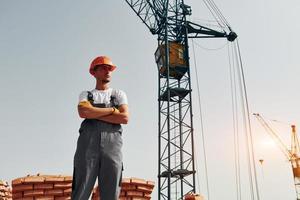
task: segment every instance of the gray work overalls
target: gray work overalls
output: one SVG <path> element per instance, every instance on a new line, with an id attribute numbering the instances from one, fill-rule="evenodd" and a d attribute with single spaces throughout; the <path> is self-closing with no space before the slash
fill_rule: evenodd
<path id="1" fill-rule="evenodd" d="M 72 200 L 88 200 L 94 186 L 97 176 L 101 200 L 115 200 L 119 199 L 120 186 L 122 177 L 122 172 L 123 168 L 122 163 L 122 154 L 121 149 L 123 144 L 121 135 L 122 133 L 122 128 L 120 124 L 113 124 L 94 119 L 85 119 L 81 124 L 79 131 L 79 137 L 77 143 L 77 147 L 74 158 L 74 165 L 72 189 Z M 110 105 L 93 105 L 99 107 L 108 107 L 117 106 L 113 104 L 113 98 L 111 98 Z"/>

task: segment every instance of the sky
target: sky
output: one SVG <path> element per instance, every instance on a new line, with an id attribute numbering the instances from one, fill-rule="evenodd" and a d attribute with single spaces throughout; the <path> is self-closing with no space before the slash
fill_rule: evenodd
<path id="1" fill-rule="evenodd" d="M 94 79 L 88 73 L 89 64 L 94 57 L 104 54 L 110 56 L 118 67 L 113 76 L 112 87 L 124 90 L 129 98 L 130 122 L 124 128 L 123 140 L 124 168 L 124 177 L 136 177 L 157 181 L 157 151 L 158 127 L 157 94 L 158 87 L 157 69 L 154 59 L 154 53 L 157 47 L 157 40 L 124 1 L 72 1 L 68 0 L 56 1 L 16 1 L 0 0 L 0 82 L 1 88 L 0 145 L 1 149 L 0 178 L 7 181 L 30 174 L 57 174 L 72 175 L 73 159 L 81 120 L 78 116 L 76 108 L 80 91 L 93 89 L 95 85 Z M 289 144 L 289 124 L 300 124 L 299 90 L 300 81 L 298 77 L 300 73 L 299 41 L 298 34 L 300 30 L 299 19 L 300 2 L 296 0 L 254 0 L 250 1 L 240 0 L 214 0 L 238 36 L 247 84 L 250 112 L 258 112 L 267 117 L 282 122 L 273 124 L 284 141 Z M 228 69 L 227 41 L 223 39 L 199 39 L 190 55 L 194 104 L 194 120 L 198 169 L 197 174 L 200 184 L 200 192 L 207 196 L 200 137 L 200 124 L 199 105 L 197 99 L 195 64 L 197 69 L 203 115 L 203 123 L 206 145 L 210 200 L 223 199 L 235 199 L 234 164 L 230 86 Z M 289 163 L 276 146 L 270 144 L 270 138 L 254 118 L 251 118 L 253 133 L 258 182 L 262 200 L 295 200 L 293 179 Z M 204 24 L 213 19 L 202 1 L 190 0 L 184 2 L 192 7 L 191 21 Z M 242 163 L 242 178 L 243 188 L 247 188 L 246 164 Z M 246 190 L 243 199 L 250 199 Z M 156 189 L 152 199 L 157 199 Z M 259 158 L 264 160 L 262 165 L 258 162 Z"/>

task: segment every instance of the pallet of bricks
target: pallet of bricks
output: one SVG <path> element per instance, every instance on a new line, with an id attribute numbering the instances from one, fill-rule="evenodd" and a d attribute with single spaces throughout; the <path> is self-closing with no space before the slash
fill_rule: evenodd
<path id="1" fill-rule="evenodd" d="M 184 199 L 185 200 L 204 200 L 204 197 L 202 195 L 196 194 L 190 193 L 192 194 L 187 194 Z"/>
<path id="2" fill-rule="evenodd" d="M 11 188 L 9 186 L 8 182 L 7 182 L 0 180 L 0 200 L 10 200 L 12 199 Z"/>
<path id="3" fill-rule="evenodd" d="M 12 182 L 12 194 L 13 200 L 70 200 L 71 198 L 72 180 L 72 176 L 52 175 L 42 175 L 38 174 L 33 176 L 29 175 L 25 177 L 14 179 Z"/>
<path id="4" fill-rule="evenodd" d="M 153 190 L 155 183 L 152 181 L 147 181 L 143 179 L 135 178 L 124 178 L 122 179 L 121 190 L 119 200 L 150 200 L 151 198 L 151 194 Z M 92 196 L 92 200 L 100 200 L 98 187 L 94 188 Z"/>

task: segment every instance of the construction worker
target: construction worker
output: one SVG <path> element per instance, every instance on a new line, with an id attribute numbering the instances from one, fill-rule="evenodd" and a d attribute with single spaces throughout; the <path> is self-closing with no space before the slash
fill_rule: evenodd
<path id="1" fill-rule="evenodd" d="M 122 148 L 122 129 L 121 124 L 127 124 L 129 116 L 127 98 L 125 93 L 120 90 L 110 88 L 109 84 L 111 80 L 111 76 L 116 67 L 108 57 L 104 56 L 99 56 L 93 60 L 90 66 L 89 72 L 96 80 L 96 88 L 90 91 L 83 91 L 79 97 L 78 112 L 80 117 L 84 119 L 79 130 L 79 137 L 77 143 L 77 147 L 74 158 L 74 165 L 72 189 L 72 200 L 88 200 L 94 186 L 97 176 L 100 195 L 101 200 L 117 200 L 119 196 L 123 168 L 121 146 Z"/>

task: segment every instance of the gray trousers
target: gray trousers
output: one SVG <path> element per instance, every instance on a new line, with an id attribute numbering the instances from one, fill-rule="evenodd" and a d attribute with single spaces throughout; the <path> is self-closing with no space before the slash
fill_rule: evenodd
<path id="1" fill-rule="evenodd" d="M 116 125 L 99 121 L 100 120 L 96 120 L 87 119 L 82 122 L 79 132 L 80 134 L 77 143 L 77 147 L 74 158 L 74 165 L 72 189 L 72 200 L 88 200 L 94 186 L 97 176 L 98 178 L 98 182 L 101 200 L 115 200 L 119 199 L 122 170 L 122 154 L 121 149 L 123 144 L 121 135 L 122 131 L 121 125 Z"/>

